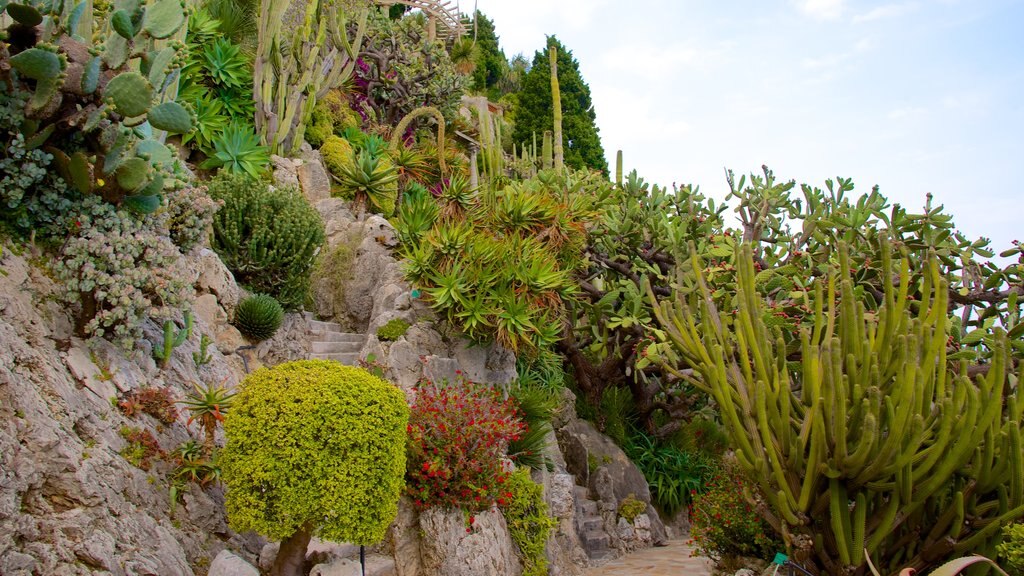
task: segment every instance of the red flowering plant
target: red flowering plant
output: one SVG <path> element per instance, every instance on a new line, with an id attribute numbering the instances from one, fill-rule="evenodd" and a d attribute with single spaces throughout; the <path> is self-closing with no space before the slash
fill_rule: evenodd
<path id="1" fill-rule="evenodd" d="M 757 488 L 756 484 L 746 480 L 736 465 L 726 461 L 706 482 L 703 492 L 692 491 L 691 520 L 691 532 L 694 554 L 710 557 L 717 562 L 733 557 L 753 557 L 768 560 L 785 548 L 770 526 L 757 513 L 744 494 Z"/>
<path id="2" fill-rule="evenodd" d="M 514 400 L 503 398 L 499 391 L 461 379 L 455 383 L 422 381 L 418 384 L 408 426 L 407 492 L 419 509 L 430 507 L 462 508 L 468 512 L 471 526 L 473 513 L 489 509 L 494 504 L 503 505 L 509 496 L 503 485 L 510 474 L 502 464 L 509 442 L 517 440 L 524 430 L 524 424 L 517 418 Z"/>

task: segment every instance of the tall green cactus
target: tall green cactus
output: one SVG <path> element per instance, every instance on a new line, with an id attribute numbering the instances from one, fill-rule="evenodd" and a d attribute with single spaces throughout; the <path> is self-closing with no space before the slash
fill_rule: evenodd
<path id="1" fill-rule="evenodd" d="M 840 246 L 838 268 L 824 287 L 818 282 L 806 303 L 814 310 L 812 326 L 801 329 L 799 350 L 787 349 L 779 329 L 767 327 L 765 307 L 755 289 L 756 271 L 749 244 L 738 259 L 739 281 L 734 314 L 721 314 L 715 307 L 698 257 L 690 257 L 699 292 L 660 303 L 647 286 L 664 339 L 646 352 L 677 376 L 715 397 L 741 465 L 758 483 L 765 500 L 758 510 L 784 537 L 793 555 L 831 574 L 867 574 L 866 553 L 889 574 L 906 565 L 920 570 L 969 551 L 992 552 L 1000 526 L 1024 515 L 1024 459 L 1020 440 L 1023 405 L 1016 390 L 1022 376 L 1009 375 L 1006 334 L 996 328 L 996 353 L 984 374 L 970 380 L 966 364 L 951 367 L 946 358 L 948 288 L 933 254 L 918 302 L 908 295 L 909 277 L 907 261 L 894 264 L 890 245 L 882 239 L 882 277 L 895 279 L 886 285 L 880 309 L 870 313 L 858 299 L 845 246 Z"/>
<path id="2" fill-rule="evenodd" d="M 182 0 L 116 0 L 113 13 L 104 22 L 94 22 L 89 0 L 39 3 L 6 4 L 6 12 L 14 21 L 8 30 L 15 27 L 36 27 L 41 30 L 39 39 L 9 58 L 7 49 L 0 52 L 13 72 L 11 82 L 27 79 L 35 80 L 25 114 L 32 120 L 25 129 L 34 146 L 43 148 L 54 156 L 56 167 L 66 181 L 80 192 L 100 194 L 109 201 L 146 214 L 161 206 L 163 191 L 184 185 L 172 172 L 173 152 L 161 143 L 158 131 L 185 133 L 192 129 L 193 115 L 187 108 L 174 101 L 182 44 L 174 38 L 183 36 L 188 14 Z M 70 132 L 85 135 L 85 151 L 68 151 L 47 145 L 47 141 L 64 141 Z M 35 34 L 19 34 L 18 39 L 35 38 Z"/>
<path id="3" fill-rule="evenodd" d="M 403 117 L 393 130 L 390 145 L 391 150 L 395 150 L 402 146 L 402 139 L 406 130 L 413 121 L 421 116 L 432 116 L 437 123 L 437 144 L 438 164 L 443 178 L 447 173 L 447 168 L 445 158 L 445 135 L 446 125 L 444 117 L 436 107 L 425 106 L 413 110 Z"/>
<path id="4" fill-rule="evenodd" d="M 256 101 L 256 128 L 273 154 L 296 155 L 303 140 L 305 127 L 310 121 L 317 102 L 330 90 L 339 86 L 351 76 L 366 27 L 368 8 L 362 8 L 357 17 L 357 32 L 351 42 L 348 36 L 348 20 L 345 8 L 340 3 L 327 0 L 309 0 L 304 18 L 296 30 L 286 30 L 285 13 L 291 4 L 291 0 L 262 0 L 258 26 L 258 45 L 254 68 L 254 97 Z"/>
<path id="5" fill-rule="evenodd" d="M 552 42 L 549 46 L 550 79 L 553 110 L 554 130 L 553 139 L 554 137 L 554 167 L 558 172 L 562 172 L 564 168 L 564 158 L 562 124 L 562 112 L 557 67 L 557 46 Z"/>

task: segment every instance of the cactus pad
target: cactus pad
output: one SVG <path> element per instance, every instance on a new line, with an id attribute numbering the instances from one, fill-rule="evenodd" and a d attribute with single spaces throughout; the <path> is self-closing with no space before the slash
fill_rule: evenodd
<path id="1" fill-rule="evenodd" d="M 161 88 L 167 76 L 167 70 L 178 53 L 173 47 L 167 47 L 156 53 L 151 59 L 149 63 L 148 78 L 151 84 L 155 87 Z"/>
<path id="2" fill-rule="evenodd" d="M 128 10 L 121 9 L 116 11 L 112 16 L 110 22 L 112 27 L 117 34 L 126 40 L 131 40 L 135 34 L 135 28 L 131 19 L 131 15 Z"/>
<path id="3" fill-rule="evenodd" d="M 147 116 L 148 120 L 152 127 L 172 133 L 186 133 L 191 131 L 193 127 L 193 123 L 192 116 L 186 108 L 177 102 L 171 101 L 161 104 L 151 109 Z"/>
<path id="4" fill-rule="evenodd" d="M 123 72 L 111 80 L 106 86 L 105 96 L 112 98 L 116 111 L 126 117 L 133 117 L 143 115 L 149 110 L 153 96 L 153 89 L 147 79 L 135 72 Z"/>
<path id="5" fill-rule="evenodd" d="M 134 195 L 124 198 L 122 205 L 129 210 L 138 214 L 151 214 L 161 207 L 162 200 L 161 196 L 155 195 Z"/>
<path id="6" fill-rule="evenodd" d="M 31 48 L 21 52 L 10 58 L 10 65 L 24 76 L 38 81 L 51 80 L 58 76 L 65 69 L 66 59 L 52 51 L 41 48 Z"/>
<path id="7" fill-rule="evenodd" d="M 116 172 L 116 176 L 118 184 L 122 189 L 129 191 L 134 191 L 138 190 L 150 182 L 152 175 L 152 169 L 148 162 L 141 158 L 133 157 L 125 160 L 121 163 Z"/>
<path id="8" fill-rule="evenodd" d="M 100 71 L 101 60 L 99 56 L 95 56 L 85 65 L 82 76 L 81 85 L 82 92 L 85 94 L 92 94 L 98 86 Z"/>
<path id="9" fill-rule="evenodd" d="M 79 151 L 71 154 L 68 164 L 68 170 L 73 186 L 80 192 L 87 194 L 91 192 L 93 183 L 92 176 L 92 167 L 87 158 L 84 152 Z"/>
<path id="10" fill-rule="evenodd" d="M 117 69 L 124 65 L 128 58 L 129 54 L 128 40 L 117 34 L 110 34 L 107 39 L 103 53 L 103 59 L 107 64 L 110 69 Z"/>
<path id="11" fill-rule="evenodd" d="M 158 165 L 170 166 L 174 159 L 171 150 L 165 145 L 155 140 L 147 139 L 139 142 L 135 148 L 135 155 L 144 158 L 154 167 Z"/>
<path id="12" fill-rule="evenodd" d="M 7 13 L 15 21 L 26 26 L 33 27 L 42 23 L 42 15 L 39 10 L 29 4 L 12 3 L 7 6 Z"/>
<path id="13" fill-rule="evenodd" d="M 185 12 L 180 0 L 158 0 L 146 9 L 143 21 L 143 28 L 152 38 L 163 39 L 169 37 L 179 30 L 185 21 Z"/>

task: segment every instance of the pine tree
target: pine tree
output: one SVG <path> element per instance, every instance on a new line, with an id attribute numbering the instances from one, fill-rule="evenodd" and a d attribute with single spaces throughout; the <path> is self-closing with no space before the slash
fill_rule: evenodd
<path id="1" fill-rule="evenodd" d="M 553 36 L 548 39 L 548 44 L 557 47 L 557 64 L 563 116 L 563 142 L 566 166 L 578 169 L 587 167 L 607 172 L 608 167 L 599 135 L 589 87 L 580 75 L 578 63 L 571 53 Z M 540 138 L 544 131 L 553 129 L 553 119 L 548 48 L 535 53 L 532 66 L 523 79 L 522 89 L 517 96 L 513 141 L 519 143 L 532 142 L 534 133 Z"/>
<path id="2" fill-rule="evenodd" d="M 498 82 L 508 67 L 507 59 L 499 44 L 499 39 L 496 34 L 493 21 L 478 10 L 475 14 L 475 28 L 477 52 L 476 65 L 472 75 L 473 88 L 478 91 L 487 93 L 489 97 L 494 96 L 495 101 L 499 95 L 495 89 Z"/>

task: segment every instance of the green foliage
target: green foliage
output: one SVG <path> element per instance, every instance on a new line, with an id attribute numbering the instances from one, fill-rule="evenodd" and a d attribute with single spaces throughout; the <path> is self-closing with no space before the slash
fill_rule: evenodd
<path id="1" fill-rule="evenodd" d="M 630 494 L 625 499 L 620 502 L 618 510 L 618 515 L 631 523 L 641 514 L 645 513 L 647 508 L 647 504 L 640 500 L 636 499 L 634 494 Z"/>
<path id="2" fill-rule="evenodd" d="M 493 22 L 484 14 L 478 10 L 475 14 L 473 24 L 477 49 L 475 56 L 475 66 L 472 72 L 472 86 L 474 90 L 486 93 L 491 100 L 498 101 L 498 83 L 508 73 L 509 65 L 504 53 L 500 47 Z"/>
<path id="3" fill-rule="evenodd" d="M 107 20 L 92 21 L 95 15 L 83 15 L 85 4 L 60 3 L 41 12 L 29 4 L 3 4 L 17 22 L 9 28 L 18 47 L 3 52 L 2 83 L 16 94 L 22 91 L 29 93 L 18 130 L 25 138 L 25 151 L 46 147 L 58 174 L 78 192 L 97 195 L 114 204 L 146 215 L 160 208 L 163 195 L 184 187 L 183 170 L 169 151 L 164 150 L 153 127 L 187 133 L 192 127 L 191 112 L 174 102 L 180 44 L 166 39 L 182 32 L 185 8 L 178 0 L 133 0 Z M 27 192 L 23 187 L 6 201 L 18 208 Z M 43 23 L 39 29 L 27 34 L 17 28 L 37 19 Z M 52 190 L 32 191 L 27 195 L 40 197 Z M 99 77 L 108 78 L 101 87 Z M 36 164 L 43 158 L 30 158 Z M 98 34 L 90 33 L 95 24 Z"/>
<path id="4" fill-rule="evenodd" d="M 1001 531 L 1002 535 L 1002 542 L 996 546 L 996 550 L 1003 565 L 1010 576 L 1019 576 L 1024 575 L 1024 524 L 1019 523 L 1015 523 L 1003 527 Z"/>
<path id="5" fill-rule="evenodd" d="M 713 471 L 710 458 L 701 454 L 682 451 L 674 445 L 661 443 L 644 433 L 633 433 L 625 446 L 627 454 L 644 476 L 650 488 L 652 502 L 670 518 L 690 504 L 694 495 L 704 490 L 704 486 Z"/>
<path id="6" fill-rule="evenodd" d="M 242 123 L 232 123 L 212 140 L 213 149 L 212 155 L 199 166 L 205 169 L 220 168 L 234 174 L 243 174 L 253 178 L 259 178 L 267 172 L 270 160 L 269 149 L 265 146 L 261 145 L 258 136 L 253 132 L 252 128 Z"/>
<path id="7" fill-rule="evenodd" d="M 78 306 L 78 329 L 83 335 L 111 340 L 126 350 L 131 350 L 142 337 L 142 323 L 148 317 L 166 319 L 187 304 L 190 295 L 187 283 L 175 267 L 181 255 L 169 238 L 165 213 L 142 220 L 93 196 L 83 201 L 79 212 L 72 220 L 73 232 L 66 242 L 61 258 L 54 266 L 63 302 Z"/>
<path id="8" fill-rule="evenodd" d="M 403 245 L 407 280 L 424 289 L 437 315 L 463 330 L 469 338 L 480 341 L 494 340 L 512 350 L 533 353 L 559 340 L 565 300 L 574 296 L 578 287 L 570 274 L 580 265 L 580 253 L 585 241 L 585 224 L 591 216 L 593 197 L 604 184 L 594 176 L 570 174 L 563 177 L 547 173 L 534 180 L 512 184 L 500 190 L 488 188 L 476 194 L 463 179 L 454 176 L 437 191 L 438 210 L 427 208 L 425 200 L 412 198 L 403 210 L 398 229 L 401 236 L 412 241 Z M 434 218 L 431 229 L 422 233 L 429 218 Z"/>
<path id="9" fill-rule="evenodd" d="M 965 360 L 956 365 L 948 361 L 950 292 L 934 251 L 922 263 L 925 275 L 917 297 L 911 300 L 911 264 L 882 235 L 879 239 L 881 294 L 872 297 L 855 290 L 854 275 L 859 273 L 844 242 L 839 243 L 839 265 L 828 272 L 826 282 L 816 281 L 806 301 L 813 313 L 807 325 L 798 325 L 798 347 L 790 349 L 785 335 L 791 328 L 765 322 L 765 299 L 758 291 L 751 245 L 743 245 L 738 259 L 737 309 L 726 322 L 709 289 L 704 267 L 694 254 L 690 262 L 700 292 L 654 308 L 667 342 L 653 348 L 674 366 L 684 363 L 695 371 L 687 380 L 716 398 L 741 467 L 759 484 L 778 531 L 792 534 L 813 560 L 830 573 L 866 569 L 865 552 L 889 573 L 906 564 L 929 566 L 951 554 L 986 549 L 996 543 L 995 527 L 1024 516 L 1024 458 L 1019 443 L 1023 406 L 1018 400 L 1006 331 L 992 328 L 991 364 L 972 381 Z M 786 362 L 795 351 L 799 362 Z"/>
<path id="10" fill-rule="evenodd" d="M 579 65 L 572 55 L 555 37 L 549 37 L 549 45 L 553 44 L 557 50 L 558 79 L 563 113 L 563 135 L 566 166 L 578 169 L 588 168 L 607 172 L 608 168 L 600 138 L 588 85 L 584 82 L 579 71 Z M 554 123 L 548 47 L 535 53 L 531 69 L 525 74 L 521 91 L 517 95 L 515 113 L 515 125 L 512 137 L 514 142 L 521 143 L 530 142 L 534 134 L 542 134 L 547 130 L 551 130 Z"/>
<path id="11" fill-rule="evenodd" d="M 284 311 L 280 304 L 273 297 L 263 294 L 257 294 L 246 298 L 239 302 L 235 310 L 233 323 L 243 335 L 253 341 L 258 342 L 272 338 L 283 321 Z"/>
<path id="12" fill-rule="evenodd" d="M 353 87 L 357 109 L 361 108 L 380 125 L 394 126 L 407 114 L 417 108 L 431 106 L 438 108 L 447 120 L 455 117 L 467 78 L 457 71 L 441 38 L 429 41 L 426 27 L 426 19 L 419 14 L 409 15 L 393 21 L 382 10 L 373 10 L 367 23 L 366 36 L 359 51 L 360 62 L 354 71 Z"/>
<path id="13" fill-rule="evenodd" d="M 342 85 L 351 76 L 366 27 L 367 7 L 362 7 L 357 13 L 343 3 L 314 0 L 306 3 L 304 15 L 295 28 L 287 29 L 285 14 L 291 5 L 290 0 L 265 0 L 259 12 L 255 75 L 256 129 L 272 153 L 286 156 L 298 153 L 305 131 L 310 124 L 318 99 L 325 97 L 329 91 Z M 354 25 L 355 35 L 350 39 L 349 23 Z"/>
<path id="14" fill-rule="evenodd" d="M 359 206 L 366 206 L 367 202 L 372 210 L 388 217 L 395 213 L 398 191 L 397 185 L 398 173 L 390 159 L 383 153 L 375 154 L 372 150 L 363 149 L 358 152 L 353 163 L 343 166 L 338 176 L 339 184 L 343 194 L 352 195 Z"/>
<path id="15" fill-rule="evenodd" d="M 324 229 L 320 216 L 297 190 L 288 188 L 271 190 L 266 183 L 255 181 L 240 175 L 220 174 L 208 183 L 210 196 L 225 203 L 216 215 L 213 224 L 214 237 L 211 245 L 234 275 L 236 280 L 253 291 L 273 295 L 286 309 L 301 306 L 305 301 L 309 285 L 309 275 L 317 253 L 324 240 Z"/>
<path id="16" fill-rule="evenodd" d="M 532 481 L 529 469 L 519 469 L 510 474 L 505 484 L 507 492 L 505 500 L 500 507 L 508 525 L 509 533 L 518 550 L 523 566 L 523 576 L 543 576 L 548 574 L 548 561 L 544 551 L 550 532 L 557 527 L 557 520 L 548 514 L 548 508 L 543 496 L 543 486 Z"/>
<path id="17" fill-rule="evenodd" d="M 537 470 L 554 471 L 554 464 L 544 453 L 548 443 L 548 438 L 552 431 L 550 422 L 553 414 L 557 407 L 557 399 L 548 389 L 527 387 L 519 383 L 509 394 L 515 399 L 519 416 L 526 428 L 519 438 L 510 442 L 508 450 L 509 458 L 519 466 Z"/>
<path id="18" fill-rule="evenodd" d="M 332 134 L 326 137 L 320 150 L 325 166 L 329 172 L 336 180 L 340 178 L 344 171 L 352 169 L 355 162 L 355 155 L 352 144 L 346 139 Z"/>
<path id="19" fill-rule="evenodd" d="M 205 334 L 201 334 L 200 344 L 200 348 L 198 352 L 193 352 L 192 355 L 194 363 L 197 368 L 210 363 L 212 361 L 212 357 L 208 351 L 210 345 L 215 342 Z"/>
<path id="20" fill-rule="evenodd" d="M 174 349 L 184 343 L 187 338 L 191 336 L 193 324 L 193 317 L 191 311 L 184 312 L 184 322 L 185 326 L 181 329 L 177 329 L 175 322 L 169 319 L 164 322 L 163 329 L 163 338 L 161 346 L 153 346 L 153 352 L 154 358 L 160 361 L 161 368 L 167 368 Z"/>
<path id="21" fill-rule="evenodd" d="M 752 489 L 751 483 L 734 465 L 726 463 L 715 471 L 707 482 L 705 490 L 695 494 L 691 515 L 691 536 L 697 552 L 716 561 L 731 557 L 751 557 L 768 560 L 777 552 L 784 550 L 785 546 L 776 536 L 770 525 L 760 518 L 744 494 Z"/>
<path id="22" fill-rule="evenodd" d="M 223 421 L 224 417 L 232 407 L 236 394 L 224 387 L 208 384 L 204 387 L 193 383 L 193 389 L 181 403 L 186 407 L 190 414 L 187 424 L 190 425 L 194 420 L 198 421 L 204 432 L 205 436 L 203 447 L 203 455 L 207 458 L 211 458 L 214 451 L 214 437 L 217 424 Z"/>
<path id="23" fill-rule="evenodd" d="M 315 534 L 326 540 L 366 545 L 380 542 L 396 514 L 405 466 L 405 431 L 410 411 L 401 390 L 361 369 L 328 361 L 312 360 L 284 363 L 271 369 L 261 368 L 246 378 L 225 421 L 226 446 L 221 452 L 222 477 L 227 486 L 226 507 L 230 524 L 237 531 L 253 530 L 273 539 L 286 539 L 309 523 Z"/>
<path id="24" fill-rule="evenodd" d="M 376 334 L 378 339 L 382 341 L 394 341 L 396 340 L 405 334 L 410 326 L 410 324 L 404 320 L 397 318 L 395 318 L 385 324 L 378 329 Z"/>

